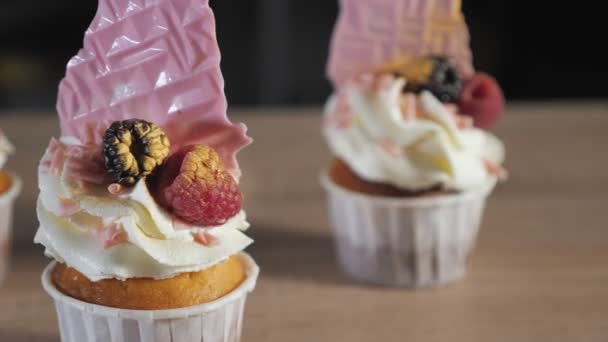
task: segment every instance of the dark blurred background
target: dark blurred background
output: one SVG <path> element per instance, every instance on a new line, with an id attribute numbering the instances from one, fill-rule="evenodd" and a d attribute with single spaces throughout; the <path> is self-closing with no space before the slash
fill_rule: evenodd
<path id="1" fill-rule="evenodd" d="M 605 2 L 507 1 L 463 0 L 463 7 L 471 33 L 476 68 L 491 73 L 500 81 L 509 100 L 532 99 L 587 99 L 608 98 L 608 87 L 604 82 L 608 77 L 606 10 Z M 338 8 L 336 0 L 211 0 L 217 19 L 218 37 L 223 54 L 222 65 L 226 80 L 226 92 L 231 105 L 305 105 L 322 103 L 331 90 L 324 74 L 328 43 Z M 0 110 L 48 110 L 54 106 L 57 84 L 62 76 L 66 62 L 80 48 L 83 33 L 94 14 L 97 4 L 96 0 L 0 0 Z"/>

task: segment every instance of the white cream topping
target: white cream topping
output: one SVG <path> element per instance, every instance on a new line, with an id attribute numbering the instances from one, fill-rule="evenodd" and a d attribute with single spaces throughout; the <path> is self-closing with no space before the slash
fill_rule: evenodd
<path id="1" fill-rule="evenodd" d="M 449 190 L 465 191 L 480 187 L 496 180 L 496 176 L 487 170 L 486 160 L 500 166 L 504 158 L 504 146 L 496 137 L 482 130 L 473 127 L 459 128 L 453 114 L 429 92 L 423 92 L 417 96 L 417 116 L 413 118 L 403 113 L 400 103 L 405 80 L 397 78 L 391 81 L 387 86 L 370 89 L 353 82 L 345 87 L 346 109 L 340 108 L 336 94 L 330 98 L 325 109 L 326 121 L 324 127 L 324 133 L 332 153 L 350 166 L 357 175 L 369 181 L 387 183 L 399 188 L 413 191 L 427 189 L 438 184 Z"/>
<path id="2" fill-rule="evenodd" d="M 1 170 L 4 166 L 8 158 L 8 156 L 14 153 L 14 147 L 0 129 L 0 168 Z"/>
<path id="3" fill-rule="evenodd" d="M 76 269 L 94 281 L 109 278 L 124 279 L 137 277 L 166 278 L 185 272 L 197 271 L 208 268 L 245 249 L 253 241 L 242 232 L 249 227 L 245 212 L 241 211 L 222 225 L 214 227 L 204 227 L 188 226 L 176 220 L 156 203 L 149 191 L 145 181 L 141 180 L 130 190 L 119 195 L 112 195 L 102 186 L 92 186 L 83 191 L 71 181 L 64 170 L 58 175 L 41 166 L 39 170 L 39 180 L 40 194 L 37 205 L 37 212 L 40 223 L 34 241 L 46 247 L 45 254 Z M 122 242 L 106 248 L 95 233 L 110 226 L 119 227 L 125 236 Z M 215 238 L 216 242 L 210 245 L 204 245 L 194 240 L 194 233 L 205 231 Z M 70 139 L 62 139 L 63 144 L 76 142 Z M 76 204 L 76 209 L 66 209 L 66 202 L 68 206 Z M 48 151 L 43 160 L 51 158 Z"/>

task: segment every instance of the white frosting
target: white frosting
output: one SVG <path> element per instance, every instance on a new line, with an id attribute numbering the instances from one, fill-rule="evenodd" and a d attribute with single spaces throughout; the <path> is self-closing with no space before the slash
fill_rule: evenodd
<path id="1" fill-rule="evenodd" d="M 34 241 L 46 247 L 45 254 L 76 269 L 94 281 L 109 278 L 124 279 L 137 277 L 166 278 L 185 272 L 197 271 L 210 267 L 243 250 L 253 241 L 242 232 L 249 227 L 244 210 L 240 212 L 219 227 L 202 227 L 186 226 L 182 223 L 174 220 L 165 210 L 158 206 L 150 193 L 144 180 L 139 181 L 131 190 L 118 196 L 112 195 L 104 187 L 93 187 L 85 191 L 78 189 L 66 176 L 65 171 L 60 175 L 56 175 L 40 166 L 39 173 L 40 194 L 37 205 L 37 212 L 40 223 Z M 113 224 L 120 225 L 126 234 L 126 242 L 106 248 L 95 236 L 95 230 Z M 207 246 L 202 245 L 194 240 L 193 233 L 203 229 L 217 239 L 217 243 Z M 62 200 L 76 201 L 80 207 L 74 212 L 62 211 Z M 71 140 L 62 138 L 63 143 Z M 48 157 L 48 151 L 43 160 Z"/>
<path id="2" fill-rule="evenodd" d="M 484 159 L 500 165 L 504 158 L 504 146 L 495 136 L 476 128 L 458 128 L 453 114 L 429 92 L 423 92 L 416 98 L 419 106 L 418 117 L 408 119 L 401 111 L 400 100 L 405 83 L 405 79 L 393 79 L 388 86 L 379 89 L 371 90 L 354 83 L 350 84 L 344 89 L 348 107 L 347 113 L 342 113 L 338 107 L 336 94 L 330 98 L 325 110 L 326 118 L 324 133 L 333 154 L 348 164 L 358 176 L 369 181 L 387 183 L 399 188 L 413 191 L 426 189 L 441 184 L 445 189 L 461 191 L 473 189 L 494 181 L 496 177 L 487 170 Z M 341 116 L 348 116 L 348 124 L 339 124 Z M 391 150 L 379 142 L 387 142 L 396 148 Z"/>
<path id="3" fill-rule="evenodd" d="M 1 170 L 4 166 L 7 160 L 8 156 L 14 153 L 14 147 L 0 129 L 0 168 Z"/>

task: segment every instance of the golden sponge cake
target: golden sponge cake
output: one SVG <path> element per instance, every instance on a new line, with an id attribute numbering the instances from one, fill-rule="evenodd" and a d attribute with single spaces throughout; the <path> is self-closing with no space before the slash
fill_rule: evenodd
<path id="1" fill-rule="evenodd" d="M 244 267 L 238 256 L 232 256 L 226 261 L 198 272 L 182 273 L 172 278 L 157 280 L 149 278 L 133 278 L 125 280 L 107 279 L 94 282 L 76 270 L 63 264 L 57 264 L 52 273 L 52 281 L 59 290 L 70 296 L 89 303 L 125 309 L 152 310 L 179 308 L 202 304 L 218 299 L 227 294 L 239 286 L 247 276 Z"/>

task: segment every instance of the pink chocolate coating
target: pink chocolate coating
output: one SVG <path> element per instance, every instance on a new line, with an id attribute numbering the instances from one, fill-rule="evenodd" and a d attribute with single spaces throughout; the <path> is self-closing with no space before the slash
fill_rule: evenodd
<path id="1" fill-rule="evenodd" d="M 226 116 L 227 104 L 224 92 L 224 81 L 220 69 L 220 53 L 216 38 L 214 15 L 206 0 L 100 0 L 97 13 L 85 34 L 83 48 L 68 63 L 65 78 L 60 82 L 57 108 L 61 123 L 62 134 L 86 138 L 86 124 L 93 122 L 108 122 L 133 118 L 144 119 L 161 125 L 169 136 L 174 150 L 189 144 L 206 144 L 216 149 L 231 172 L 236 176 L 240 174 L 235 156 L 238 150 L 251 143 L 244 124 L 232 124 Z"/>
<path id="2" fill-rule="evenodd" d="M 469 46 L 469 37 L 468 30 L 461 11 L 461 0 L 340 0 L 341 10 L 334 32 L 331 44 L 329 61 L 327 69 L 328 75 L 337 88 L 345 81 L 365 71 L 373 71 L 378 67 L 404 57 L 417 57 L 432 54 L 446 55 L 454 59 L 461 74 L 467 79 L 473 74 L 472 55 Z"/>

